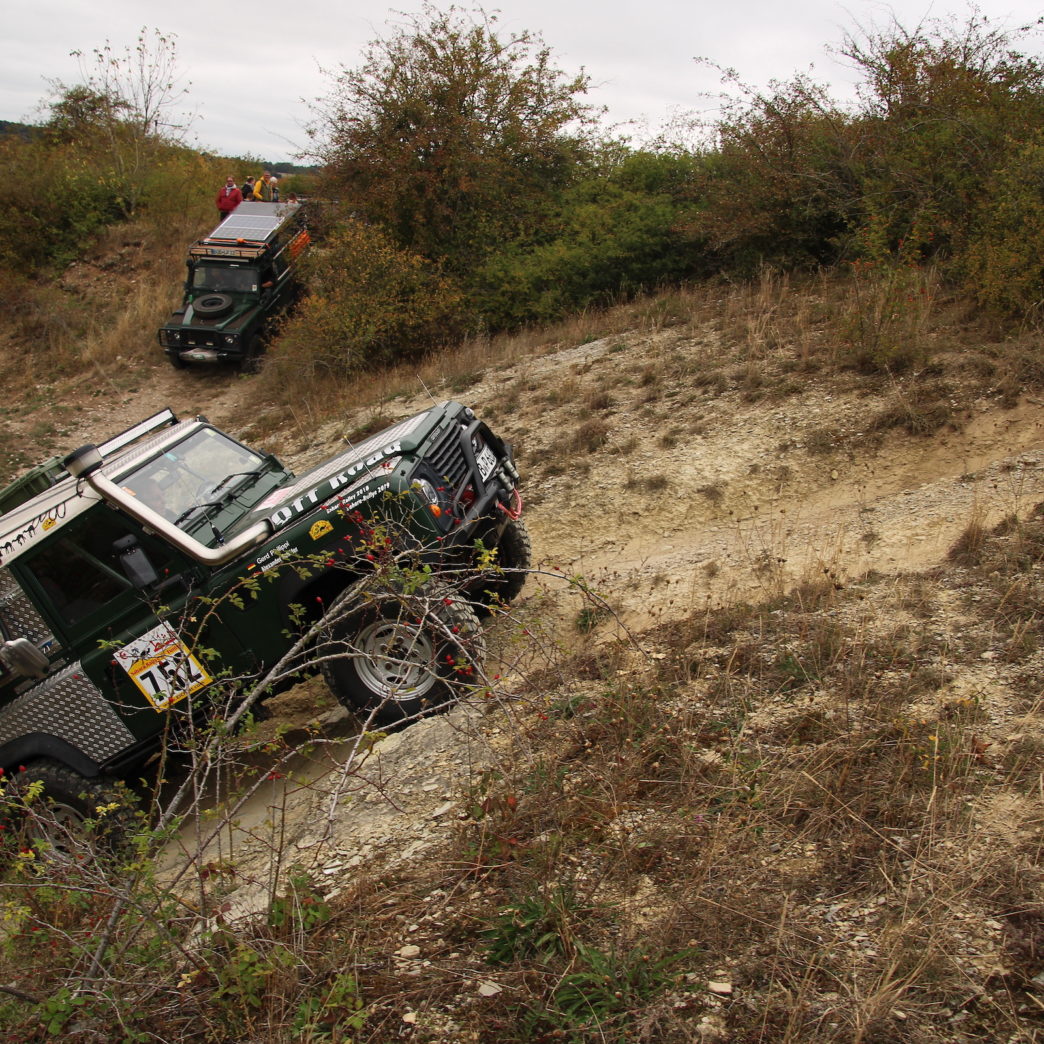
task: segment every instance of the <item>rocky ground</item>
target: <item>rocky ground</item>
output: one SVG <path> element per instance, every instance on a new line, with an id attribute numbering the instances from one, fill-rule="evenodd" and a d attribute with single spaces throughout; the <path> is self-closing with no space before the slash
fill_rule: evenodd
<path id="1" fill-rule="evenodd" d="M 777 596 L 802 584 L 827 580 L 839 591 L 859 586 L 865 577 L 892 578 L 859 607 L 833 610 L 852 633 L 894 629 L 912 611 L 910 593 L 971 527 L 987 529 L 1008 516 L 1025 517 L 1044 497 L 1044 403 L 1025 395 L 1014 405 L 952 385 L 927 404 L 914 378 L 889 382 L 789 368 L 769 359 L 732 363 L 713 328 L 672 327 L 544 349 L 473 376 L 465 392 L 433 394 L 465 400 L 517 447 L 537 568 L 512 619 L 495 623 L 490 639 L 505 698 L 494 706 L 461 707 L 362 747 L 351 723 L 315 682 L 275 701 L 276 722 L 292 729 L 317 719 L 325 743 L 255 792 L 236 814 L 236 827 L 217 834 L 199 858 L 234 860 L 238 877 L 225 910 L 231 917 L 257 910 L 273 892 L 275 867 L 306 866 L 332 898 L 361 873 L 377 875 L 422 861 L 469 818 L 468 794 L 484 773 L 501 771 L 508 743 L 528 742 L 518 724 L 532 706 L 555 698 L 553 678 L 537 693 L 530 683 L 548 648 L 575 639 L 578 615 L 592 604 L 578 596 L 573 578 L 582 577 L 611 614 L 582 641 L 592 648 L 698 612 Z M 1030 668 L 1012 665 L 986 619 L 967 620 L 956 581 L 932 597 L 950 608 L 935 626 L 940 649 L 976 640 L 974 657 L 955 657 L 942 694 L 912 701 L 902 711 L 910 721 L 938 712 L 937 700 L 975 699 L 983 709 L 978 742 L 991 755 L 1034 747 L 1041 733 L 1034 702 L 1018 689 Z M 80 409 L 62 421 L 63 449 L 100 439 L 168 404 L 180 413 L 203 412 L 219 425 L 253 443 L 259 408 L 242 406 L 250 381 L 223 372 L 178 373 L 160 368 L 136 389 L 101 401 L 85 396 Z M 333 416 L 308 432 L 271 422 L 261 443 L 302 471 L 332 453 L 368 417 L 360 409 Z M 1033 798 L 997 789 L 976 813 L 988 827 L 974 847 L 984 861 L 992 845 L 1023 844 L 1044 819 Z M 803 929 L 844 926 L 855 953 L 876 958 L 877 923 L 886 911 L 872 902 L 825 898 L 803 910 Z M 970 905 L 958 941 L 967 951 L 969 974 L 987 980 L 1001 963 L 1000 924 Z M 799 707 L 783 696 L 760 703 L 748 726 L 769 745 L 797 719 L 838 713 L 825 691 Z M 405 968 L 422 959 L 431 930 L 405 925 L 396 958 Z M 428 392 L 420 389 L 384 405 L 389 421 L 423 408 Z M 191 828 L 169 851 L 165 871 L 173 876 L 196 844 Z M 717 677 L 712 655 L 698 683 L 678 699 L 707 700 Z M 662 896 L 626 896 L 637 917 L 653 917 Z M 809 875 L 822 852 L 812 843 L 792 858 Z M 542 647 L 520 651 L 519 635 L 540 622 Z M 475 995 L 493 996 L 501 989 L 475 971 Z M 720 1039 L 711 1004 L 699 1039 Z M 646 665 L 658 655 L 655 639 L 636 638 Z M 727 997 L 724 969 L 710 993 Z M 561 690 L 575 696 L 584 686 L 574 677 Z"/>

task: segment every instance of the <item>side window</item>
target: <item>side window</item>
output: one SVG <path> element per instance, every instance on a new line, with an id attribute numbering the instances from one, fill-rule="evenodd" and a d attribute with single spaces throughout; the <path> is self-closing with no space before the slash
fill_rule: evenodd
<path id="1" fill-rule="evenodd" d="M 141 596 L 124 575 L 114 547 L 116 541 L 133 532 L 127 519 L 106 508 L 97 508 L 72 523 L 57 536 L 19 564 L 29 576 L 43 601 L 48 604 L 56 618 L 68 628 L 109 619 L 132 603 L 140 603 Z M 147 550 L 154 566 L 162 573 L 170 558 L 158 561 L 156 546 L 150 543 Z"/>
<path id="2" fill-rule="evenodd" d="M 75 625 L 128 590 L 131 586 L 108 562 L 99 558 L 87 548 L 79 545 L 67 538 L 59 538 L 31 560 L 29 570 L 56 613 L 66 625 Z"/>

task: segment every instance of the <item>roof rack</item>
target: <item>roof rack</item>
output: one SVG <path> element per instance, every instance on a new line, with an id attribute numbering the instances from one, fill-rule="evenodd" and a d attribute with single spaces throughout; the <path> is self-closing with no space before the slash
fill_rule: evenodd
<path id="1" fill-rule="evenodd" d="M 57 484 L 68 477 L 61 457 L 52 457 L 10 483 L 0 493 L 0 515 L 7 514 L 15 508 Z M 177 423 L 177 418 L 169 407 L 101 444 L 98 448 L 104 459 L 141 438 L 163 428 Z"/>
<path id="2" fill-rule="evenodd" d="M 163 427 L 174 425 L 179 421 L 172 410 L 168 407 L 103 443 L 98 447 L 103 459 L 120 449 L 145 436 L 153 433 Z"/>
<path id="3" fill-rule="evenodd" d="M 229 257 L 247 260 L 261 257 L 278 233 L 301 209 L 301 203 L 277 203 L 245 202 L 224 218 L 214 231 L 191 246 L 188 253 L 193 257 Z"/>

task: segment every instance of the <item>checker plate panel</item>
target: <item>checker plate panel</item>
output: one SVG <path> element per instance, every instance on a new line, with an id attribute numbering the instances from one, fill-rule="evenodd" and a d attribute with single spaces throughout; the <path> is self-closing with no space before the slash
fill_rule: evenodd
<path id="1" fill-rule="evenodd" d="M 42 733 L 60 738 L 81 751 L 98 763 L 104 762 L 132 744 L 135 737 L 115 712 L 100 690 L 85 676 L 78 662 L 46 679 L 0 710 L 0 746 L 31 733 Z"/>

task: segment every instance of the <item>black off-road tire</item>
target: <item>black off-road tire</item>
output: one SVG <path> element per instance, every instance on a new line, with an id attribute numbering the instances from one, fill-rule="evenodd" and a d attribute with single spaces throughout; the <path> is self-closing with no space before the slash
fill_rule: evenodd
<path id="1" fill-rule="evenodd" d="M 246 344 L 241 358 L 239 362 L 239 369 L 242 374 L 251 375 L 258 373 L 261 368 L 261 357 L 264 347 L 261 337 L 257 334 L 252 334 Z"/>
<path id="2" fill-rule="evenodd" d="M 8 794 L 27 800 L 31 784 L 38 782 L 43 784 L 42 794 L 28 801 L 23 828 L 27 834 L 27 840 L 45 856 L 57 859 L 82 857 L 92 849 L 109 854 L 117 852 L 127 845 L 136 822 L 137 796 L 120 782 L 107 777 L 87 778 L 62 763 L 48 759 L 38 759 L 27 764 L 24 770 L 10 775 Z"/>
<path id="3" fill-rule="evenodd" d="M 495 544 L 497 551 L 494 569 L 485 569 L 475 581 L 468 584 L 468 595 L 479 615 L 488 615 L 494 606 L 507 606 L 519 596 L 525 584 L 527 573 L 532 564 L 532 545 L 530 536 L 522 518 L 510 519 Z"/>
<path id="4" fill-rule="evenodd" d="M 378 596 L 334 625 L 324 653 L 333 657 L 322 662 L 322 674 L 332 693 L 343 705 L 381 725 L 389 725 L 443 708 L 458 700 L 470 685 L 479 681 L 476 669 L 483 661 L 486 648 L 474 608 L 441 583 L 430 581 L 415 594 L 404 597 L 391 592 Z M 331 615 L 357 594 L 350 590 L 331 608 Z"/>

